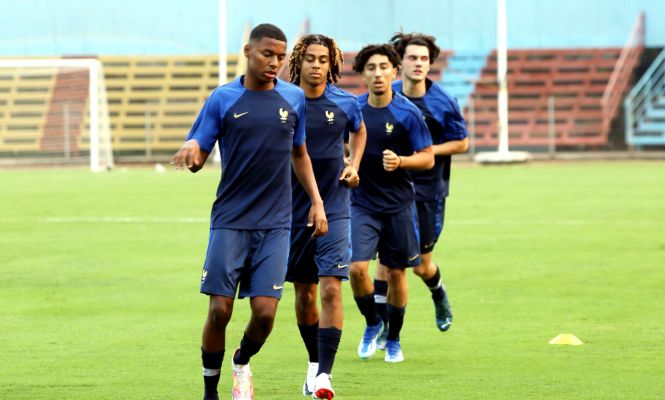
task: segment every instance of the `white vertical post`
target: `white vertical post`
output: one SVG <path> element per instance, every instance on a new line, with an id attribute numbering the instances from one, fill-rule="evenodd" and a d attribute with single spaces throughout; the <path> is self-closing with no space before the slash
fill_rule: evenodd
<path id="1" fill-rule="evenodd" d="M 93 172 L 97 172 L 100 170 L 99 165 L 99 122 L 98 118 L 99 114 L 98 81 L 99 71 L 99 61 L 95 60 L 95 62 L 91 63 L 89 70 L 89 78 L 90 82 L 89 89 L 90 126 L 90 130 L 89 134 L 90 138 L 90 167 Z"/>
<path id="2" fill-rule="evenodd" d="M 219 39 L 218 56 L 218 85 L 224 85 L 227 81 L 227 59 L 228 55 L 227 34 L 227 17 L 226 0 L 219 0 L 218 35 Z M 221 163 L 221 156 L 218 144 L 216 143 L 213 149 L 213 161 L 217 163 Z"/>
<path id="3" fill-rule="evenodd" d="M 506 153 L 509 151 L 508 120 L 508 102 L 507 79 L 507 28 L 506 5 L 505 0 L 497 0 L 497 11 L 497 80 L 499 84 L 498 101 L 498 136 L 499 140 L 498 151 L 501 153 Z"/>
<path id="4" fill-rule="evenodd" d="M 225 84 L 227 80 L 227 57 L 228 53 L 227 42 L 227 23 L 226 0 L 219 0 L 219 44 L 218 69 L 219 75 L 218 79 L 219 85 Z"/>

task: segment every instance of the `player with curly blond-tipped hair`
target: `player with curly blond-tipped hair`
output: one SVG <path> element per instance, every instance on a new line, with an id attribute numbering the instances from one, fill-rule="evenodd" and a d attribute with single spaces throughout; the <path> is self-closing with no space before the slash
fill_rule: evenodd
<path id="1" fill-rule="evenodd" d="M 310 201 L 301 185 L 294 180 L 292 185 L 293 213 L 291 232 L 291 246 L 286 280 L 293 282 L 296 294 L 296 311 L 297 323 L 309 357 L 309 364 L 303 390 L 303 395 L 312 395 L 318 399 L 331 399 L 335 396 L 330 381 L 330 375 L 342 332 L 342 280 L 348 280 L 350 258 L 349 213 L 349 191 L 359 183 L 358 170 L 365 146 L 366 134 L 357 98 L 333 85 L 340 76 L 343 66 L 342 53 L 332 38 L 317 34 L 303 36 L 296 44 L 289 60 L 290 78 L 304 90 L 306 98 L 306 146 L 312 162 L 315 176 L 325 207 L 329 230 L 327 236 L 312 238 L 312 228 L 307 226 Z M 344 159 L 344 140 L 349 135 L 350 159 L 347 166 Z M 319 282 L 322 309 L 320 315 L 317 306 L 317 286 Z"/>

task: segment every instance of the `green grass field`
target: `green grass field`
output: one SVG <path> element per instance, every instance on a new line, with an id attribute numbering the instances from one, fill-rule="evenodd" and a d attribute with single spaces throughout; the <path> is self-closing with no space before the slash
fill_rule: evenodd
<path id="1" fill-rule="evenodd" d="M 455 313 L 454 326 L 445 335 L 436 330 L 427 289 L 410 274 L 410 297 L 402 340 L 406 362 L 392 366 L 384 362 L 381 353 L 366 362 L 356 358 L 355 348 L 364 327 L 347 283 L 345 287 L 345 328 L 333 374 L 338 399 L 664 399 L 665 389 L 665 162 L 597 162 L 499 167 L 456 166 L 443 239 L 434 256 L 442 267 Z M 94 175 L 84 170 L 0 170 L 0 399 L 201 399 L 202 393 L 199 346 L 207 299 L 197 292 L 208 233 L 207 219 L 219 176 L 214 167 L 197 174 L 169 171 L 161 175 L 150 169 L 122 169 Z M 292 289 L 287 286 L 272 336 L 252 362 L 257 399 L 299 399 L 307 361 L 294 320 Z M 248 315 L 248 301 L 239 301 L 228 331 L 227 353 L 238 343 Z M 573 333 L 586 343 L 582 346 L 553 346 L 547 342 L 559 333 Z M 226 357 L 219 393 L 230 398 L 230 363 Z"/>

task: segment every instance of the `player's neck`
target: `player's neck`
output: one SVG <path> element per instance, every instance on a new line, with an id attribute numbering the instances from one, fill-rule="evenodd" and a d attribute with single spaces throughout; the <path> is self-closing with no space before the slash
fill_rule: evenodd
<path id="1" fill-rule="evenodd" d="M 369 90 L 368 101 L 369 105 L 375 108 L 382 108 L 387 107 L 390 102 L 391 102 L 393 97 L 393 92 L 391 87 L 387 91 L 380 94 L 377 94 Z"/>
<path id="2" fill-rule="evenodd" d="M 403 76 L 402 83 L 402 93 L 408 97 L 417 98 L 422 97 L 426 94 L 427 88 L 426 83 L 426 79 L 418 81 L 414 81 L 407 78 Z"/>
<path id="3" fill-rule="evenodd" d="M 304 91 L 306 98 L 318 98 L 322 96 L 326 88 L 326 84 L 325 83 L 318 85 L 310 85 L 305 82 L 301 80 L 300 84 L 300 88 Z"/>
<path id="4" fill-rule="evenodd" d="M 259 91 L 265 91 L 274 89 L 275 85 L 274 81 L 265 82 L 261 81 L 251 74 L 247 73 L 244 77 L 243 81 L 243 85 L 246 89 L 250 90 Z"/>

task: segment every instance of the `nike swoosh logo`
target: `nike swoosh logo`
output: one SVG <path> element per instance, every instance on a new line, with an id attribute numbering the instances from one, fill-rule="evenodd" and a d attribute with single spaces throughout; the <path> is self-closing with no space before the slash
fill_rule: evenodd
<path id="1" fill-rule="evenodd" d="M 348 263 L 347 265 L 343 265 L 339 264 L 338 267 L 338 269 L 343 269 L 347 267 L 348 267 Z"/>
<path id="2" fill-rule="evenodd" d="M 247 112 L 243 112 L 245 113 L 238 114 L 234 113 L 234 115 L 233 115 L 235 119 L 239 118 L 249 113 Z"/>
<path id="3" fill-rule="evenodd" d="M 416 259 L 420 256 L 420 254 L 416 254 L 416 255 L 408 259 L 410 260 L 407 261 L 412 261 Z"/>
<path id="4" fill-rule="evenodd" d="M 274 290 L 281 290 L 283 287 L 283 285 L 279 286 L 274 284 L 273 287 Z"/>

